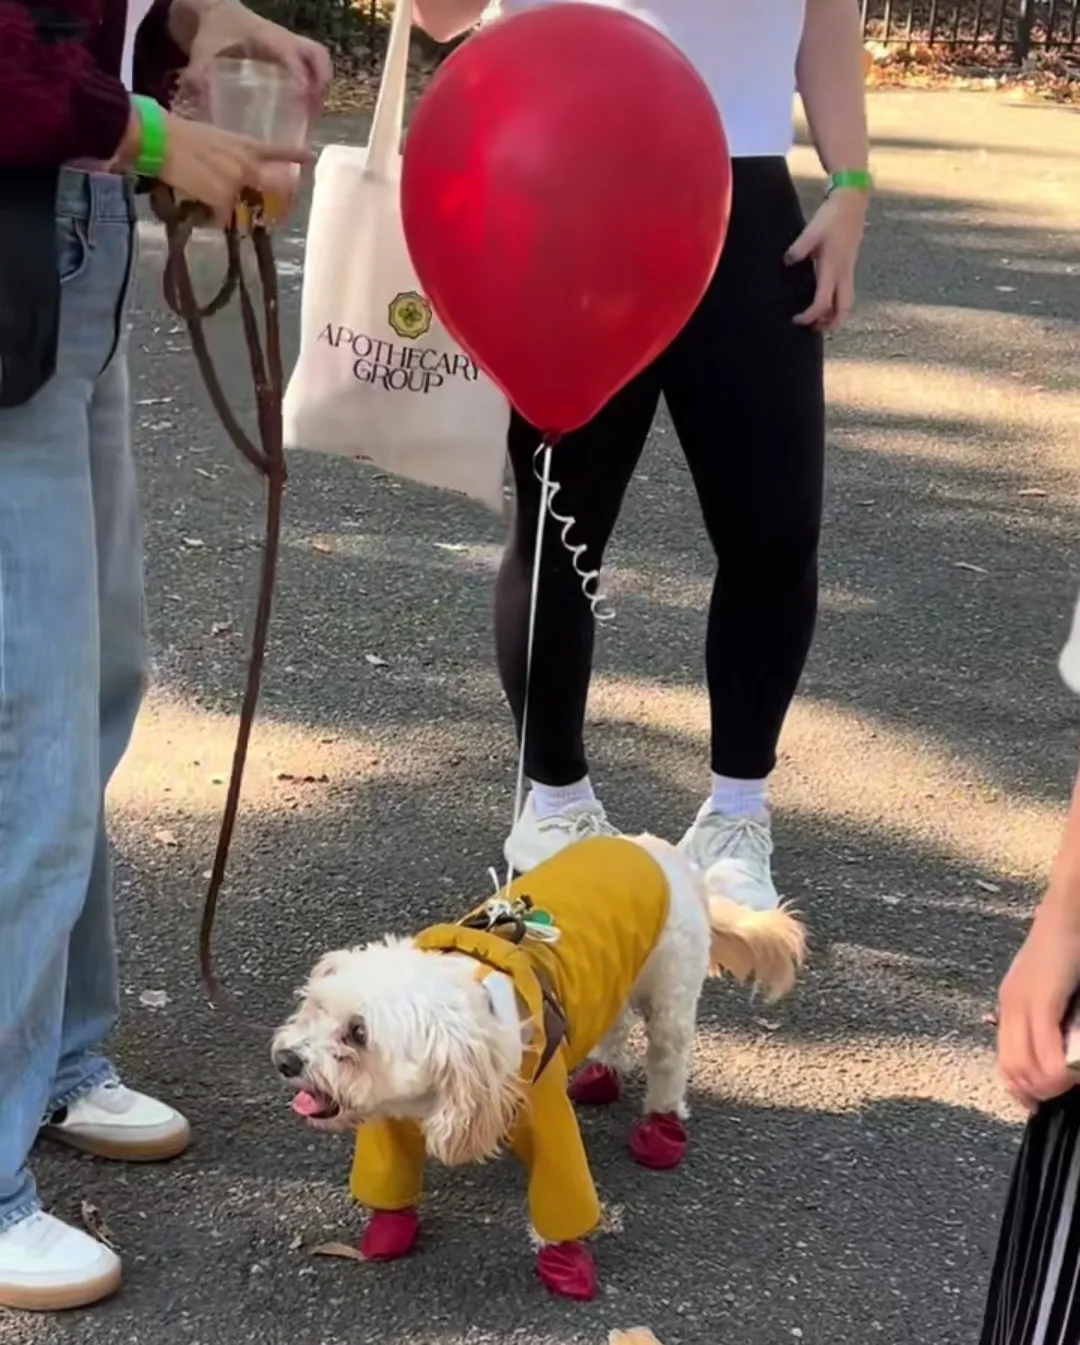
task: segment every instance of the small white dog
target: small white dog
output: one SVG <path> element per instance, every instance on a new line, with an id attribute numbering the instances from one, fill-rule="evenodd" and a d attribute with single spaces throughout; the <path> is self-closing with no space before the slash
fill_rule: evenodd
<path id="1" fill-rule="evenodd" d="M 706 892 L 701 875 L 673 847 L 652 837 L 585 839 L 529 873 L 460 922 L 325 955 L 300 994 L 299 1008 L 274 1036 L 272 1061 L 294 1090 L 293 1109 L 319 1130 L 357 1130 L 351 1192 L 373 1212 L 360 1247 L 366 1259 L 391 1259 L 409 1252 L 416 1238 L 424 1161 L 428 1155 L 448 1164 L 484 1161 L 507 1144 L 529 1169 L 529 1208 L 540 1249 L 537 1265 L 545 1285 L 566 1297 L 589 1298 L 596 1292 L 595 1267 L 583 1242 L 602 1217 L 571 1102 L 612 1102 L 619 1094 L 633 1009 L 644 1016 L 647 1037 L 645 1115 L 632 1131 L 630 1152 L 645 1167 L 674 1168 L 686 1154 L 686 1095 L 698 1000 L 707 974 L 726 972 L 776 998 L 791 990 L 804 955 L 804 927 L 788 909 L 756 912 Z"/>

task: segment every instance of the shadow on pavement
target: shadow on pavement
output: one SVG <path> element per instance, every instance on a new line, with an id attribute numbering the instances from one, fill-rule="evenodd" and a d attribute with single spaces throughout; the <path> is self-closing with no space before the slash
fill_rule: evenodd
<path id="1" fill-rule="evenodd" d="M 91 1320 L 98 1345 L 167 1338 L 169 1345 L 381 1345 L 398 1340 L 416 1345 L 603 1345 L 608 1327 L 647 1322 L 666 1345 L 789 1341 L 969 1343 L 974 1337 L 1016 1130 L 990 1115 L 985 1014 L 1034 890 L 978 856 L 900 829 L 915 785 L 901 775 L 882 817 L 842 813 L 808 787 L 778 817 L 780 885 L 806 909 L 815 951 L 804 987 L 775 1013 L 720 987 L 706 995 L 692 1157 L 682 1172 L 656 1180 L 629 1165 L 622 1148 L 631 1106 L 585 1122 L 598 1178 L 618 1231 L 598 1247 L 607 1295 L 585 1310 L 552 1303 L 534 1283 L 513 1167 L 435 1174 L 424 1251 L 411 1263 L 382 1269 L 311 1258 L 305 1248 L 356 1231 L 345 1193 L 348 1145 L 307 1134 L 282 1107 L 263 1040 L 242 1037 L 204 1007 L 195 978 L 195 922 L 214 831 L 211 816 L 169 817 L 179 849 L 152 842 L 166 801 L 155 795 L 118 818 L 125 1020 L 117 1053 L 137 1084 L 173 1096 L 195 1119 L 201 1139 L 189 1158 L 164 1170 L 118 1171 L 43 1150 L 37 1167 L 46 1197 L 66 1213 L 82 1196 L 98 1204 L 129 1256 L 129 1288 Z M 802 703 L 919 740 L 1001 792 L 1004 806 L 1060 806 L 1074 769 L 1075 713 L 1052 667 L 1077 583 L 1075 477 L 1043 450 L 1043 422 L 1059 436 L 1076 382 L 1077 299 L 1060 277 L 1072 244 L 1058 232 L 1002 226 L 984 201 L 946 199 L 884 192 L 867 239 L 861 315 L 831 349 L 846 394 L 833 400 L 821 626 Z M 243 811 L 220 929 L 220 969 L 251 1015 L 274 1023 L 318 952 L 451 913 L 484 890 L 511 808 L 513 746 L 490 658 L 490 585 L 504 524 L 487 513 L 344 462 L 295 455 L 263 715 L 320 736 L 355 735 L 394 767 L 385 778 L 333 778 L 321 806 Z M 590 729 L 598 779 L 622 823 L 676 836 L 696 809 L 708 767 L 699 719 L 704 614 L 713 568 L 687 473 L 663 417 L 635 480 L 610 558 L 618 625 L 598 642 L 603 707 Z M 234 711 L 242 679 L 261 533 L 260 492 L 195 395 L 182 337 L 148 297 L 136 317 L 137 442 L 146 484 L 151 610 L 159 692 L 196 709 Z M 783 764 L 811 780 L 843 773 L 857 801 L 861 759 L 808 746 L 810 758 Z M 610 686 L 644 686 L 638 718 L 610 713 Z M 1019 372 L 1017 408 L 987 406 L 987 386 Z M 285 329 L 295 332 L 300 270 L 285 276 Z M 937 402 L 920 387 L 957 371 L 966 378 Z M 155 1013 L 137 1000 L 145 988 L 166 988 L 170 1005 Z M 47 1323 L 33 1340 L 90 1338 Z M 959 785 L 939 806 L 962 812 L 968 801 Z M 650 690 L 676 707 L 650 719 Z"/>
<path id="2" fill-rule="evenodd" d="M 549 1299 L 534 1278 L 518 1172 L 511 1159 L 486 1168 L 431 1172 L 422 1245 L 406 1263 L 379 1267 L 311 1256 L 310 1248 L 330 1240 L 354 1240 L 362 1221 L 345 1194 L 348 1145 L 297 1133 L 285 1120 L 222 1098 L 223 1114 L 189 1158 L 169 1168 L 128 1173 L 84 1164 L 80 1184 L 105 1214 L 133 1263 L 122 1298 L 95 1313 L 95 1324 L 112 1339 L 131 1339 L 155 1303 L 172 1340 L 214 1341 L 251 1337 L 272 1345 L 323 1342 L 381 1345 L 390 1340 L 510 1342 L 518 1336 L 549 1345 L 602 1345 L 609 1327 L 647 1320 L 666 1345 L 712 1345 L 721 1340 L 926 1340 L 955 1345 L 975 1338 L 1016 1133 L 976 1111 L 901 1098 L 846 1114 L 741 1107 L 697 1097 L 690 1158 L 676 1174 L 646 1174 L 632 1165 L 622 1147 L 632 1116 L 630 1102 L 583 1123 L 610 1230 L 595 1247 L 605 1293 L 595 1305 L 572 1306 Z M 264 1146 L 278 1153 L 269 1170 L 254 1154 Z M 53 1180 L 61 1178 L 61 1160 L 48 1164 Z"/>

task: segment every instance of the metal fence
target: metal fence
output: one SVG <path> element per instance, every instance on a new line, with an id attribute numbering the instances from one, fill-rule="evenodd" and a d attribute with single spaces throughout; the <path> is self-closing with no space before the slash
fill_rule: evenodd
<path id="1" fill-rule="evenodd" d="M 889 0 L 862 0 L 862 24 L 866 39 L 894 46 L 927 44 L 936 47 L 991 48 L 1011 55 L 1020 63 L 1036 48 L 1080 51 L 1080 0 Z"/>

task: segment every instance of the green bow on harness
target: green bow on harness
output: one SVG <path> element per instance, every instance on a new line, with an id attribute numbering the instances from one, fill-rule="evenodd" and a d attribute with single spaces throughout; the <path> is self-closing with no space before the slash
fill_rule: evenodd
<path id="1" fill-rule="evenodd" d="M 494 933 L 516 944 L 526 939 L 553 944 L 559 940 L 560 933 L 550 913 L 534 906 L 530 898 L 525 895 L 512 900 L 504 896 L 499 895 L 491 898 L 480 907 L 459 922 L 462 926 Z"/>

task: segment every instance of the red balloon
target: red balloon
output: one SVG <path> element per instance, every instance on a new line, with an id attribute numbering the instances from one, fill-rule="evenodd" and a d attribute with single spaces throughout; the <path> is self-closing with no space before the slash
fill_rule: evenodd
<path id="1" fill-rule="evenodd" d="M 554 3 L 497 20 L 466 41 L 441 65 L 416 109 L 405 145 L 401 197 L 405 237 L 421 285 L 446 328 L 530 423 L 549 433 L 567 433 L 591 420 L 611 397 L 662 352 L 685 325 L 712 279 L 726 233 L 731 203 L 731 163 L 719 112 L 704 82 L 675 44 L 645 21 L 602 3 Z"/>

